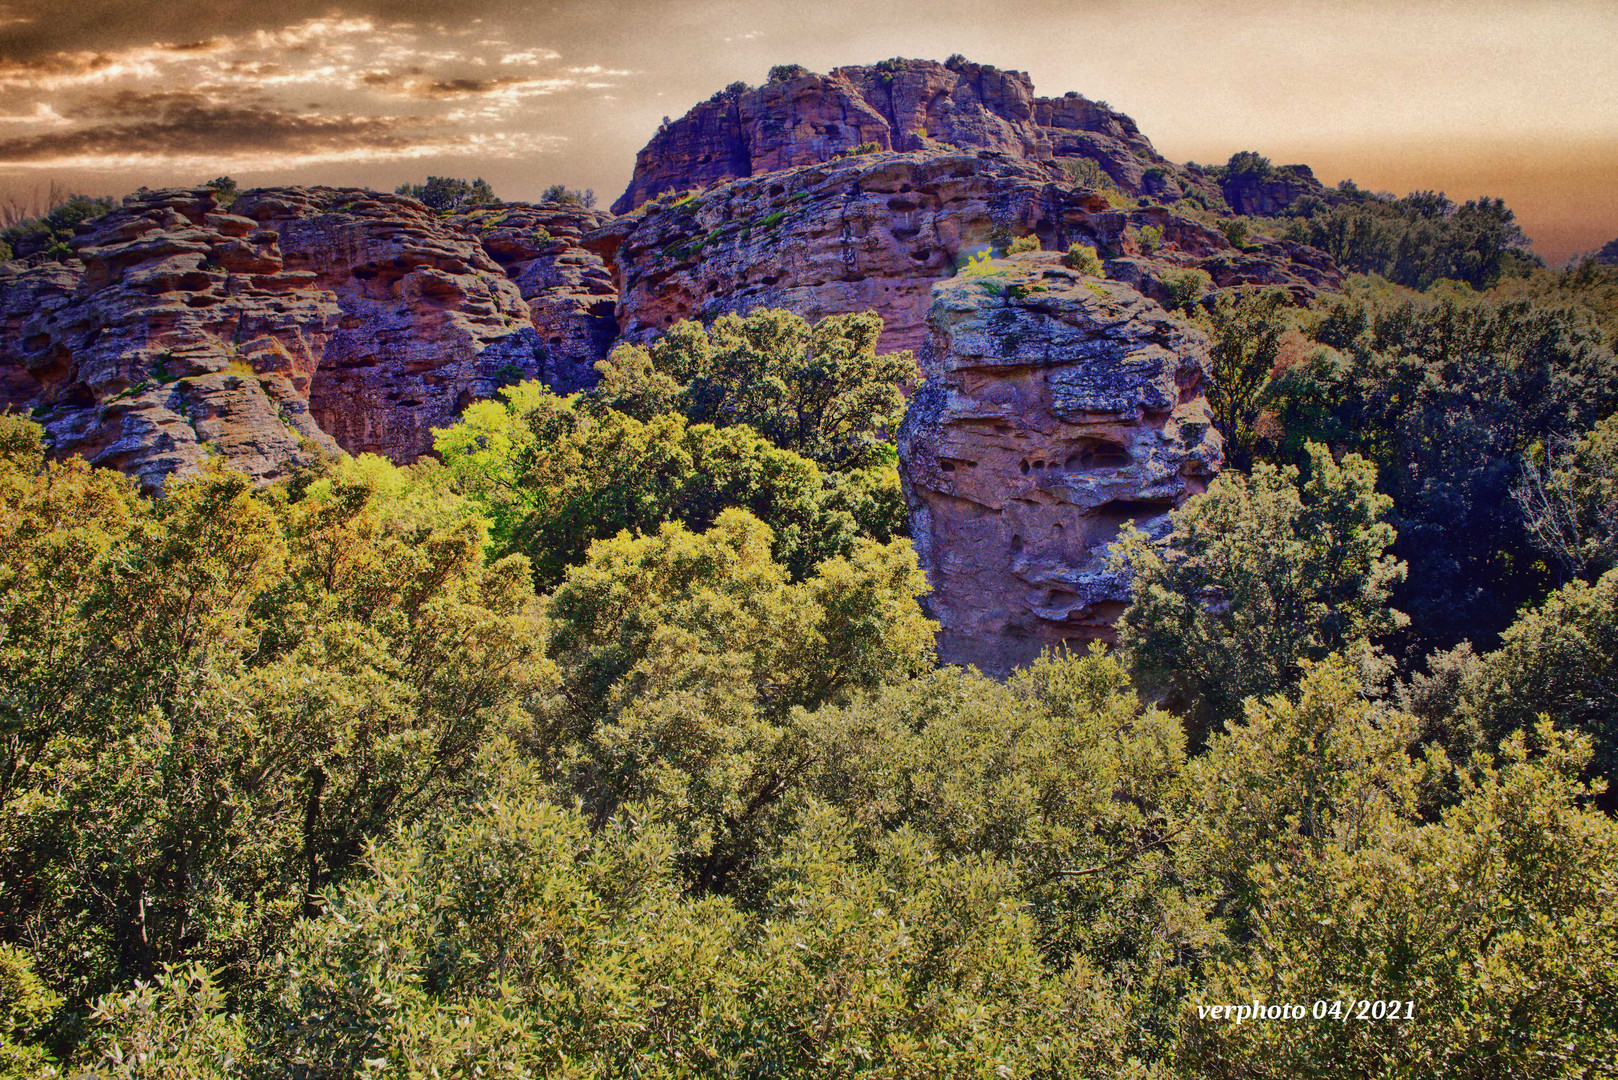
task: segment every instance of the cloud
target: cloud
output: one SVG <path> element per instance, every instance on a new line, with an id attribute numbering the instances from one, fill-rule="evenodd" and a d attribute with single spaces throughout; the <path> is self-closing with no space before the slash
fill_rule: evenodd
<path id="1" fill-rule="evenodd" d="M 353 13 L 331 12 L 272 26 L 204 25 L 173 41 L 140 41 L 118 48 L 70 49 L 0 58 L 0 169 L 113 169 L 133 163 L 192 162 L 210 155 L 253 161 L 366 161 L 468 151 L 501 158 L 553 148 L 562 136 L 535 131 L 518 107 L 535 97 L 606 90 L 628 73 L 595 65 L 561 66 L 562 54 L 548 47 L 519 45 L 487 27 L 453 36 L 430 25 Z"/>

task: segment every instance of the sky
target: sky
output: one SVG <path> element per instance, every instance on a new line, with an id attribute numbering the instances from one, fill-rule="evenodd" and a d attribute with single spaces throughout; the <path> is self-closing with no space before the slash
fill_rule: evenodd
<path id="1" fill-rule="evenodd" d="M 595 189 L 605 205 L 625 187 L 637 152 L 659 125 L 736 79 L 759 84 L 774 63 L 799 63 L 816 70 L 901 56 L 942 59 L 951 54 L 1030 73 L 1043 96 L 1075 90 L 1130 114 L 1165 157 L 1218 164 L 1238 150 L 1256 150 L 1279 164 L 1305 162 L 1329 185 L 1347 177 L 1374 191 L 1444 190 L 1453 198 L 1504 196 L 1542 255 L 1555 265 L 1618 236 L 1618 4 L 1610 0 L 1475 0 L 1416 3 L 1387 0 L 864 0 L 191 0 L 0 0 L 0 197 L 24 206 L 52 189 L 108 194 L 232 175 L 244 186 L 278 183 L 356 184 L 386 189 L 430 175 L 485 176 L 504 198 L 532 198 L 552 182 Z"/>

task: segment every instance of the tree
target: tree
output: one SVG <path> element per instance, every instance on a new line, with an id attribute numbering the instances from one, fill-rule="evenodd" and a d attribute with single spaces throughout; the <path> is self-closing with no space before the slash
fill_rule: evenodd
<path id="1" fill-rule="evenodd" d="M 596 205 L 596 196 L 593 189 L 576 190 L 568 188 L 563 184 L 558 183 L 550 185 L 540 195 L 540 202 L 554 202 L 589 209 Z"/>
<path id="2" fill-rule="evenodd" d="M 1553 730 L 1548 723 L 1512 737 L 1437 823 L 1389 820 L 1371 842 L 1310 848 L 1270 862 L 1258 873 L 1253 935 L 1246 947 L 1213 967 L 1195 1002 L 1327 1003 L 1327 1017 L 1247 1023 L 1200 1018 L 1188 1002 L 1176 1059 L 1195 1075 L 1222 1078 L 1527 1076 L 1578 1077 L 1609 1074 L 1618 1066 L 1618 910 L 1606 899 L 1617 881 L 1618 823 L 1585 804 L 1589 792 L 1577 779 L 1590 750 L 1586 739 Z M 1376 1022 L 1349 1002 L 1400 1002 L 1400 1020 Z"/>
<path id="3" fill-rule="evenodd" d="M 486 561 L 487 528 L 470 505 L 433 487 L 434 467 L 404 471 L 374 457 L 346 461 L 290 490 L 256 493 L 246 478 L 215 468 L 168 485 L 163 499 L 144 499 L 116 472 L 40 461 L 37 435 L 12 423 L 0 444 L 0 549 L 6 553 L 0 591 L 5 846 L 0 851 L 0 878 L 27 886 L 0 892 L 0 929 L 30 943 L 35 971 L 71 1012 L 137 978 L 152 982 L 167 964 L 206 963 L 227 993 L 243 994 L 291 924 L 357 856 L 364 838 L 461 792 L 481 744 L 549 678 L 527 565 L 520 558 Z"/>
<path id="4" fill-rule="evenodd" d="M 1306 663 L 1340 650 L 1360 648 L 1403 624 L 1404 617 L 1387 606 L 1391 588 L 1406 572 L 1403 565 L 1384 553 L 1396 534 L 1382 519 L 1391 502 L 1375 491 L 1376 471 L 1366 460 L 1349 454 L 1339 464 L 1323 446 L 1309 445 L 1309 477 L 1300 484 L 1297 469 L 1259 464 L 1249 478 L 1229 471 L 1170 515 L 1173 530 L 1160 546 L 1135 529 L 1121 539 L 1118 550 L 1134 576 L 1134 597 L 1119 621 L 1119 641 L 1139 685 L 1162 690 L 1199 730 L 1239 715 L 1243 699 L 1285 691 L 1296 683 Z"/>
<path id="5" fill-rule="evenodd" d="M 488 182 L 480 177 L 472 181 L 457 178 L 429 176 L 423 184 L 402 184 L 395 189 L 395 193 L 409 196 L 425 204 L 428 208 L 441 214 L 453 213 L 462 209 L 493 204 L 499 201 Z"/>
<path id="6" fill-rule="evenodd" d="M 1478 718 L 1484 733 L 1492 742 L 1506 737 L 1513 731 L 1532 727 L 1538 717 L 1547 716 L 1561 726 L 1585 732 L 1591 740 L 1594 776 L 1618 783 L 1618 673 L 1613 658 L 1618 655 L 1618 569 L 1613 569 L 1592 584 L 1575 581 L 1553 592 L 1543 604 L 1523 611 L 1502 636 L 1500 648 L 1485 655 L 1468 689 L 1466 707 Z M 1610 807 L 1618 791 L 1609 787 L 1606 802 Z"/>
<path id="7" fill-rule="evenodd" d="M 810 74 L 809 70 L 802 65 L 796 64 L 775 65 L 770 69 L 767 79 L 767 85 L 773 85 L 777 83 L 790 81 Z"/>
<path id="8" fill-rule="evenodd" d="M 1410 575 L 1395 593 L 1395 605 L 1412 616 L 1412 646 L 1417 652 L 1451 647 L 1466 638 L 1487 649 L 1521 604 L 1536 601 L 1559 582 L 1527 531 L 1527 521 L 1512 496 L 1525 456 L 1564 433 L 1588 431 L 1618 408 L 1618 360 L 1589 320 L 1577 311 L 1512 301 L 1457 297 L 1425 298 L 1392 295 L 1364 284 L 1328 307 L 1310 333 L 1322 347 L 1275 379 L 1266 397 L 1282 437 L 1274 453 L 1279 460 L 1302 463 L 1307 441 L 1327 442 L 1338 453 L 1358 453 L 1377 465 L 1380 488 L 1394 500 L 1390 521 L 1399 533 L 1393 552 L 1411 566 Z"/>
<path id="9" fill-rule="evenodd" d="M 873 312 L 833 316 L 813 325 L 786 310 L 772 309 L 745 316 L 721 315 L 708 330 L 690 320 L 676 324 L 648 348 L 624 343 L 597 367 L 603 378 L 593 398 L 604 405 L 643 413 L 670 403 L 693 423 L 746 424 L 781 447 L 811 459 L 829 469 L 865 468 L 886 460 L 888 440 L 904 416 L 905 400 L 900 387 L 919 376 L 910 352 L 877 354 L 883 321 Z"/>
<path id="10" fill-rule="evenodd" d="M 1564 452 L 1545 461 L 1542 445 L 1525 458 L 1522 477 L 1512 489 L 1512 496 L 1521 508 L 1535 547 L 1558 561 L 1568 575 L 1590 581 L 1618 564 L 1618 414 L 1604 420 Z"/>
<path id="11" fill-rule="evenodd" d="M 776 557 L 799 579 L 825 558 L 845 554 L 860 534 L 887 540 L 902 517 L 902 503 L 892 465 L 828 478 L 814 463 L 770 443 L 748 427 L 689 424 L 678 414 L 645 412 L 646 421 L 598 406 L 581 407 L 551 394 L 537 382 L 502 389 L 502 400 L 474 403 L 456 426 L 437 432 L 434 445 L 460 490 L 487 508 L 500 549 L 525 554 L 541 588 L 557 584 L 567 567 L 583 560 L 590 540 L 608 538 L 625 529 L 648 534 L 672 519 L 704 531 L 727 506 L 746 509 L 771 526 Z"/>
<path id="12" fill-rule="evenodd" d="M 1216 426 L 1223 437 L 1227 459 L 1238 468 L 1247 467 L 1258 439 L 1254 430 L 1263 406 L 1265 392 L 1280 352 L 1280 339 L 1287 326 L 1283 312 L 1289 301 L 1285 291 L 1277 289 L 1222 291 L 1208 312 L 1205 321 L 1212 338 L 1207 394 Z"/>

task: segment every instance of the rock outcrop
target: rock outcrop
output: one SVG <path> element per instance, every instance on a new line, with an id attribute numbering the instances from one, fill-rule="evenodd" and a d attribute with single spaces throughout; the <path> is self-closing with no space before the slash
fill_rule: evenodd
<path id="1" fill-rule="evenodd" d="M 1202 389 L 1208 340 L 1126 285 L 1083 277 L 1049 254 L 1032 253 L 989 264 L 990 272 L 960 276 L 933 287 L 925 375 L 900 434 L 901 471 L 911 511 L 913 542 L 934 590 L 927 602 L 940 625 L 940 658 L 1000 675 L 1035 658 L 1043 648 L 1111 638 L 1112 624 L 1128 600 L 1128 582 L 1108 568 L 1107 547 L 1127 522 L 1161 535 L 1171 509 L 1203 488 L 1220 467 L 1220 445 Z"/>
<path id="2" fill-rule="evenodd" d="M 1280 214 L 1305 195 L 1325 200 L 1331 195 L 1315 177 L 1308 165 L 1294 164 L 1254 171 L 1229 172 L 1221 179 L 1221 189 L 1227 203 L 1234 213 L 1251 216 L 1268 217 Z"/>
<path id="3" fill-rule="evenodd" d="M 873 309 L 885 319 L 884 349 L 918 348 L 926 339 L 925 319 L 931 287 L 971 255 L 1022 237 L 1035 237 L 1046 250 L 1063 251 L 1073 242 L 1095 246 L 1109 258 L 1109 272 L 1151 295 L 1167 299 L 1166 275 L 1202 268 L 1216 285 L 1281 284 L 1302 299 L 1340 283 L 1340 275 L 1324 254 L 1296 245 L 1261 240 L 1239 250 L 1216 228 L 1158 206 L 1118 211 L 1098 192 L 1071 184 L 1061 168 L 994 152 L 926 151 L 866 154 L 728 182 L 686 198 L 663 197 L 585 237 L 583 243 L 612 263 L 619 298 L 618 325 L 625 338 L 642 341 L 679 320 L 782 306 L 812 319 L 843 312 Z M 1158 240 L 1147 244 L 1143 231 L 1156 230 Z"/>
<path id="4" fill-rule="evenodd" d="M 0 268 L 0 404 L 27 410 L 43 424 L 53 451 L 124 469 L 157 488 L 168 474 L 193 472 L 214 455 L 258 480 L 274 479 L 311 452 L 374 452 L 407 462 L 430 450 L 432 428 L 448 425 L 469 402 L 523 378 L 544 377 L 569 389 L 585 380 L 612 337 L 610 278 L 599 259 L 576 246 L 581 231 L 600 225 L 600 215 L 570 207 L 513 206 L 506 217 L 483 228 L 441 220 L 410 198 L 357 189 L 285 188 L 246 191 L 226 207 L 212 188 L 141 192 L 112 212 L 79 226 L 72 261 Z"/>
<path id="5" fill-rule="evenodd" d="M 617 297 L 610 272 L 599 256 L 581 247 L 581 236 L 604 225 L 611 216 L 601 212 L 565 204 L 505 203 L 455 216 L 450 223 L 473 236 L 519 290 L 542 344 L 541 377 L 553 390 L 566 394 L 595 384 L 594 363 L 606 355 L 618 333 L 615 312 Z"/>
<path id="6" fill-rule="evenodd" d="M 343 314 L 333 293 L 313 287 L 315 273 L 285 266 L 275 234 L 252 219 L 224 211 L 208 190 L 151 192 L 92 223 L 74 242 L 78 260 L 23 269 L 11 265 L 0 279 L 0 306 L 7 328 L 0 349 L 9 403 L 28 410 L 43 425 L 54 452 L 82 454 L 96 464 L 124 469 L 154 488 L 170 473 L 196 470 L 213 453 L 257 479 L 274 478 L 309 449 L 337 449 L 309 413 L 310 387 L 321 357 Z"/>
<path id="7" fill-rule="evenodd" d="M 1130 118 L 1075 93 L 1053 99 L 1036 97 L 1029 75 L 955 59 L 947 63 L 896 58 L 873 65 L 839 67 L 827 75 L 805 73 L 757 88 L 734 85 L 661 128 L 638 156 L 633 179 L 612 209 L 624 214 L 665 193 L 678 193 L 800 165 L 823 163 L 868 142 L 881 151 L 984 150 L 1031 161 L 1071 158 L 1093 159 L 1123 191 L 1174 200 L 1201 182 L 1159 155 Z"/>

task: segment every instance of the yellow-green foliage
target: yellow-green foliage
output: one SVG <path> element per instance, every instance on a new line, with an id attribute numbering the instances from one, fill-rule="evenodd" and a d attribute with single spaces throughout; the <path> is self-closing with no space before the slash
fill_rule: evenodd
<path id="1" fill-rule="evenodd" d="M 645 419 L 522 384 L 441 434 L 444 464 L 343 458 L 261 490 L 216 465 L 148 499 L 119 473 L 46 459 L 37 426 L 0 415 L 0 1072 L 18 1076 L 361 1079 L 381 1076 L 1035 1077 L 1607 1076 L 1618 1066 L 1618 827 L 1580 777 L 1614 768 L 1610 667 L 1618 570 L 1526 610 L 1495 652 L 1434 656 L 1426 676 L 1394 684 L 1375 647 L 1401 620 L 1387 605 L 1400 573 L 1373 468 L 1310 444 L 1307 473 L 1268 465 L 1224 475 L 1174 513 L 1168 537 L 1123 536 L 1138 582 L 1116 649 L 1047 656 L 1002 682 L 935 663 L 924 576 L 909 544 L 850 524 L 898 495 L 891 460 L 833 474 L 738 423 L 718 428 L 663 409 L 708 370 L 801 340 L 787 319 L 715 333 L 696 327 L 613 366 Z M 1197 1006 L 1358 999 L 1415 1001 L 1410 1021 L 1209 1022 Z M 843 514 L 850 526 L 828 555 L 788 566 L 782 535 Z M 517 548 L 552 559 L 542 595 Z"/>
<path id="2" fill-rule="evenodd" d="M 1103 276 L 1105 271 L 1096 249 L 1092 246 L 1075 243 L 1069 247 L 1063 261 L 1068 267 L 1088 276 L 1097 277 Z"/>

